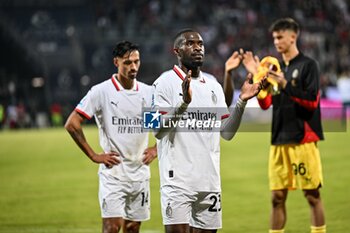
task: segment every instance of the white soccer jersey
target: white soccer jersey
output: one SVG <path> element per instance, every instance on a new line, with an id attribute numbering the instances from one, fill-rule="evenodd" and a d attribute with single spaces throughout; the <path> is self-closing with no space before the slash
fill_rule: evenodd
<path id="1" fill-rule="evenodd" d="M 220 134 L 219 130 L 190 132 L 184 132 L 177 128 L 158 141 L 158 154 L 161 182 L 161 186 L 167 185 L 171 185 L 184 188 L 195 191 L 221 191 L 220 174 Z M 193 113 L 203 116 L 207 114 L 216 114 L 218 120 L 228 117 L 228 110 L 225 103 L 224 94 L 221 85 L 210 75 L 204 72 L 200 72 L 199 78 L 192 78 L 190 86 L 192 90 L 192 100 L 187 109 L 186 114 Z M 161 110 L 163 109 L 177 106 L 182 100 L 182 84 L 185 74 L 178 66 L 174 66 L 174 68 L 164 73 L 154 82 L 153 86 L 155 86 L 153 107 Z"/>
<path id="2" fill-rule="evenodd" d="M 105 152 L 109 152 L 114 151 L 119 153 L 122 161 L 119 165 L 116 165 L 109 169 L 104 164 L 100 164 L 99 172 L 113 176 L 122 181 L 141 181 L 148 180 L 150 176 L 149 166 L 142 163 L 143 153 L 148 145 L 148 133 L 143 131 L 142 124 L 143 120 L 142 107 L 151 107 L 151 100 L 153 87 L 142 83 L 135 80 L 133 89 L 129 90 L 124 89 L 117 79 L 115 73 L 112 78 L 92 87 L 85 97 L 81 101 L 77 106 L 75 110 L 89 119 L 94 115 L 99 131 L 99 137 L 101 146 Z"/>

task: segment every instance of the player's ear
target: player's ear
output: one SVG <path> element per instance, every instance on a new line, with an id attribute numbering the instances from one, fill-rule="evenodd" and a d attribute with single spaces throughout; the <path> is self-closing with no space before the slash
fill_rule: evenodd
<path id="1" fill-rule="evenodd" d="M 293 32 L 292 34 L 291 32 L 291 39 L 292 37 L 291 43 L 293 43 L 291 44 L 296 43 L 297 38 L 297 34 Z"/>
<path id="2" fill-rule="evenodd" d="M 116 57 L 114 57 L 113 60 L 114 65 L 117 67 L 118 67 L 118 58 Z"/>
<path id="3" fill-rule="evenodd" d="M 177 56 L 179 53 L 179 49 L 175 47 L 174 49 L 173 47 L 173 51 Z"/>

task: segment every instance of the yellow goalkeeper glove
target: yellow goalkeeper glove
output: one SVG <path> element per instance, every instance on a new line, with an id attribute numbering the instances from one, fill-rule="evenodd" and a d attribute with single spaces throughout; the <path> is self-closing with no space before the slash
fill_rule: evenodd
<path id="1" fill-rule="evenodd" d="M 258 67 L 258 71 L 253 77 L 253 82 L 256 83 L 265 78 L 270 70 L 277 72 L 277 73 L 282 71 L 281 70 L 278 60 L 274 57 L 270 56 L 265 56 L 261 61 Z M 261 90 L 257 96 L 258 99 L 264 99 L 269 94 L 277 94 L 279 91 L 278 87 L 278 83 L 271 77 L 267 77 L 266 80 L 270 85 L 269 85 L 265 88 Z"/>

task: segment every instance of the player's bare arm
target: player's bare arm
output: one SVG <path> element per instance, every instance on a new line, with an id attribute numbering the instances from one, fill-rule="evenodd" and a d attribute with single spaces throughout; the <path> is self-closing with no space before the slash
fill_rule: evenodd
<path id="1" fill-rule="evenodd" d="M 234 92 L 234 84 L 232 78 L 232 70 L 236 69 L 239 66 L 242 59 L 242 57 L 239 53 L 238 51 L 235 51 L 227 60 L 225 63 L 224 86 L 223 84 L 223 86 L 225 95 L 226 105 L 228 106 L 231 104 Z"/>
<path id="2" fill-rule="evenodd" d="M 115 152 L 102 153 L 98 154 L 94 152 L 94 151 L 89 144 L 86 139 L 81 125 L 84 120 L 84 118 L 78 113 L 74 111 L 70 114 L 70 115 L 65 125 L 66 130 L 67 130 L 73 139 L 80 148 L 93 162 L 98 163 L 103 163 L 108 167 L 119 164 L 120 162 L 119 157 L 118 159 L 119 154 Z"/>
<path id="3" fill-rule="evenodd" d="M 154 146 L 150 147 L 145 150 L 143 155 L 144 155 L 142 162 L 147 165 L 149 165 L 157 156 L 157 150 L 156 143 Z"/>
<path id="4" fill-rule="evenodd" d="M 189 70 L 184 79 L 182 85 L 183 97 L 183 101 L 187 104 L 189 104 L 192 100 L 192 91 L 190 87 L 191 78 L 192 72 L 193 71 Z"/>

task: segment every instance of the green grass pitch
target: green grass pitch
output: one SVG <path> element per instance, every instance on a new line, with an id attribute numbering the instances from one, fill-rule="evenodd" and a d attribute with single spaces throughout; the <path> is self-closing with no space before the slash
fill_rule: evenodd
<path id="1" fill-rule="evenodd" d="M 90 161 L 78 148 L 65 130 L 61 129 L 53 129 L 17 131 L 0 131 L 0 233 L 84 233 L 101 232 L 101 223 L 97 195 L 98 184 L 97 173 L 98 166 Z M 268 233 L 270 202 L 270 194 L 268 189 L 267 170 L 267 162 L 269 146 L 269 133 L 242 132 L 237 134 L 231 142 L 221 141 L 222 153 L 221 157 L 223 229 L 218 232 L 232 233 L 238 232 L 259 233 Z M 326 140 L 319 143 L 322 158 L 325 184 L 322 190 L 322 197 L 324 201 L 328 232 L 335 233 L 349 232 L 348 224 L 350 219 L 350 151 L 348 147 L 350 140 L 349 126 L 346 132 L 326 133 Z M 309 233 L 309 209 L 301 191 L 294 191 L 289 193 L 288 202 L 288 219 L 286 227 L 286 233 Z M 160 210 L 158 165 L 156 160 L 152 165 L 151 192 L 151 220 L 143 224 L 141 232 L 148 233 L 163 232 Z M 96 127 L 85 127 L 86 135 L 91 144 L 99 151 L 97 131 Z"/>

